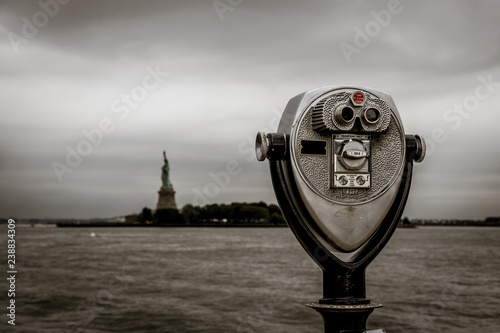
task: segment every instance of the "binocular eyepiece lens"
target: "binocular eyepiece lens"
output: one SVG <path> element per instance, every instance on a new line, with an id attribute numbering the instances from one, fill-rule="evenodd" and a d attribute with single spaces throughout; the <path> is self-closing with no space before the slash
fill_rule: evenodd
<path id="1" fill-rule="evenodd" d="M 351 121 L 354 117 L 354 112 L 351 108 L 347 107 L 344 107 L 342 111 L 342 116 L 343 120 L 347 122 Z"/>
<path id="2" fill-rule="evenodd" d="M 342 106 L 338 107 L 335 113 L 335 118 L 339 123 L 343 124 L 347 124 L 351 122 L 354 118 L 355 114 L 354 110 L 350 107 L 349 106 L 341 105 Z"/>
<path id="3" fill-rule="evenodd" d="M 365 120 L 370 123 L 375 123 L 379 120 L 380 116 L 380 111 L 374 108 L 369 108 L 365 111 L 364 116 Z"/>
<path id="4" fill-rule="evenodd" d="M 339 124 L 346 125 L 350 124 L 355 120 L 356 114 L 355 110 L 351 107 L 347 105 L 340 105 L 335 111 L 334 115 L 335 119 Z M 366 122 L 370 124 L 374 124 L 378 122 L 381 118 L 381 114 L 378 109 L 373 107 L 369 107 L 361 112 L 361 118 Z"/>

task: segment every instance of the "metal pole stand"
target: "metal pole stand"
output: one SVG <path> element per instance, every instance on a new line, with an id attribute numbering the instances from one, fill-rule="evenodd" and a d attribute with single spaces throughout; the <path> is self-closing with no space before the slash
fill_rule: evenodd
<path id="1" fill-rule="evenodd" d="M 329 304 L 311 303 L 305 305 L 314 309 L 320 313 L 323 318 L 324 324 L 324 333 L 366 333 L 366 323 L 368 316 L 372 313 L 375 308 L 382 307 L 382 305 L 377 303 L 360 304 L 352 305 L 341 305 Z M 376 330 L 382 332 L 386 332 L 382 330 Z"/>
<path id="2" fill-rule="evenodd" d="M 318 302 L 305 305 L 320 313 L 323 318 L 325 333 L 365 333 L 368 316 L 372 313 L 375 308 L 382 307 L 382 304 L 372 302 L 366 298 L 365 277 L 365 265 L 352 267 L 339 265 L 333 270 L 323 272 L 323 298 Z"/>

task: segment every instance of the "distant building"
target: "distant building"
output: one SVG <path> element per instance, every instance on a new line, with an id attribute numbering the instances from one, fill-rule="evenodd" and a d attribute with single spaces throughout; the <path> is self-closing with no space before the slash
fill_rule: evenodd
<path id="1" fill-rule="evenodd" d="M 126 215 L 125 218 L 125 223 L 133 223 L 138 221 L 138 219 L 139 215 L 137 214 L 129 214 L 131 215 Z"/>

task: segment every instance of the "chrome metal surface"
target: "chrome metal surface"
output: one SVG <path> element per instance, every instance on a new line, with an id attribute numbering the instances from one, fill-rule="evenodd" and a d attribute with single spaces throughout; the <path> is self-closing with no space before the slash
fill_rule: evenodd
<path id="1" fill-rule="evenodd" d="M 379 303 L 375 303 L 371 302 L 367 304 L 355 304 L 351 305 L 337 304 L 323 304 L 315 302 L 313 303 L 309 303 L 305 305 L 308 307 L 322 309 L 326 310 L 327 311 L 354 311 L 367 309 L 371 309 L 383 307 L 383 305 Z"/>
<path id="2" fill-rule="evenodd" d="M 289 113 L 295 115 L 296 120 L 291 132 L 290 142 L 294 174 L 301 177 L 310 188 L 320 196 L 335 203 L 355 205 L 370 201 L 381 195 L 391 187 L 397 179 L 402 169 L 405 152 L 404 137 L 404 131 L 396 108 L 393 104 L 392 99 L 383 102 L 386 106 L 384 116 L 386 124 L 386 133 L 382 136 L 379 131 L 361 129 L 357 132 L 346 132 L 342 130 L 340 134 L 335 131 L 341 129 L 332 126 L 328 131 L 334 131 L 335 138 L 348 138 L 355 139 L 358 135 L 365 139 L 367 134 L 372 135 L 371 162 L 371 179 L 372 183 L 368 191 L 352 191 L 348 192 L 336 190 L 328 183 L 323 180 L 333 178 L 330 171 L 332 160 L 325 157 L 300 156 L 300 140 L 304 139 L 313 140 L 321 140 L 326 139 L 329 146 L 333 144 L 331 137 L 324 134 L 311 129 L 315 110 L 312 106 L 325 99 L 325 95 L 329 101 L 332 96 L 349 96 L 352 92 L 361 89 L 337 89 L 318 97 L 307 105 L 291 108 L 287 106 L 284 112 L 284 116 Z M 372 102 L 382 104 L 380 97 L 367 91 L 364 95 L 371 100 L 366 102 L 365 106 Z M 329 106 L 330 110 L 335 110 L 336 103 Z"/>
<path id="3" fill-rule="evenodd" d="M 270 160 L 280 160 L 284 158 L 286 154 L 287 150 L 287 141 L 285 133 L 273 133 L 267 134 L 263 132 L 259 132 L 256 137 L 255 151 L 257 160 L 260 161 L 264 161 L 266 158 Z"/>
<path id="4" fill-rule="evenodd" d="M 376 133 L 381 133 L 386 131 L 390 118 L 390 111 L 391 107 L 385 99 L 381 98 L 374 94 L 364 90 L 363 93 L 365 100 L 364 104 L 353 104 L 351 96 L 357 92 L 352 89 L 347 88 L 345 89 L 337 89 L 329 92 L 317 99 L 311 104 L 312 123 L 312 129 L 318 132 L 332 131 L 339 132 L 348 132 L 356 129 L 355 125 L 359 123 L 364 131 Z M 376 121 L 369 120 L 366 116 L 366 110 L 375 109 L 379 116 Z M 345 115 L 349 114 L 348 118 L 343 115 L 345 110 L 349 111 Z"/>
<path id="5" fill-rule="evenodd" d="M 415 137 L 417 143 L 417 147 L 415 157 L 414 157 L 415 162 L 420 163 L 423 161 L 426 155 L 426 143 L 424 138 L 417 134 Z"/>
<path id="6" fill-rule="evenodd" d="M 267 154 L 269 150 L 269 140 L 265 132 L 258 132 L 256 138 L 255 151 L 257 160 L 259 161 L 263 161 L 267 158 Z"/>
<path id="7" fill-rule="evenodd" d="M 279 129 L 290 135 L 291 166 L 299 194 L 315 224 L 310 226 L 312 230 L 317 229 L 326 236 L 322 241 L 324 246 L 335 252 L 352 252 L 359 248 L 373 233 L 377 228 L 393 202 L 402 178 L 402 171 L 405 153 L 404 132 L 397 110 L 391 98 L 384 94 L 367 88 L 342 88 L 320 92 L 312 91 L 292 99 L 285 109 L 283 119 L 294 119 L 293 127 L 280 124 Z M 331 125 L 327 126 L 320 131 L 314 130 L 314 115 L 318 113 L 318 104 L 323 112 L 330 113 L 329 119 L 324 113 L 323 121 L 328 118 L 332 125 L 334 121 L 332 114 L 348 103 L 351 95 L 362 90 L 366 101 L 360 108 L 382 105 L 384 126 L 373 129 L 363 127 L 354 133 L 346 132 L 347 128 Z M 314 156 L 300 154 L 301 143 L 303 139 L 312 140 L 326 140 L 331 152 L 331 156 Z M 356 116 L 360 116 L 363 109 L 356 109 Z M 383 128 L 387 128 L 385 133 L 379 132 Z M 349 255 L 341 255 L 345 260 Z M 321 104 L 326 100 L 328 104 Z"/>

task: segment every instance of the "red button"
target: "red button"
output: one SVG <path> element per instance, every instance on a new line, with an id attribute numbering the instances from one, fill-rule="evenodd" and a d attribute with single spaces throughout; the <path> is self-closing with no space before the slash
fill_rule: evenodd
<path id="1" fill-rule="evenodd" d="M 356 92 L 354 92 L 352 96 L 352 100 L 355 105 L 362 105 L 364 103 L 364 99 L 365 97 L 363 93 L 358 91 Z"/>

